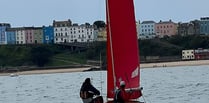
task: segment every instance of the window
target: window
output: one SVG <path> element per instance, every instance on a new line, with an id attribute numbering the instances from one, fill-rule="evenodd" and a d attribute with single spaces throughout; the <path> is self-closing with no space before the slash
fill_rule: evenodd
<path id="1" fill-rule="evenodd" d="M 49 36 L 44 37 L 47 39 L 45 40 L 49 40 Z"/>

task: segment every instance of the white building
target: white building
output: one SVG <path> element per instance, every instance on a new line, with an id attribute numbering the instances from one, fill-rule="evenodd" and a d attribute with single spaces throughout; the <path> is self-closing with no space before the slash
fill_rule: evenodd
<path id="1" fill-rule="evenodd" d="M 71 20 L 70 19 L 66 21 L 54 21 L 56 20 L 53 21 L 54 33 L 54 43 L 65 43 L 70 42 L 70 32 L 69 34 L 70 28 L 72 24 Z"/>
<path id="2" fill-rule="evenodd" d="M 54 42 L 57 43 L 65 43 L 70 42 L 69 38 L 70 36 L 69 31 L 69 27 L 55 27 L 54 30 Z"/>
<path id="3" fill-rule="evenodd" d="M 74 24 L 72 25 L 70 20 L 66 21 L 55 21 L 53 22 L 54 30 L 54 43 L 64 43 L 81 42 L 92 42 L 96 40 L 97 29 L 96 31 L 93 26 L 87 23 L 85 24 L 80 25 L 76 24 Z"/>
<path id="4" fill-rule="evenodd" d="M 26 35 L 25 30 L 24 28 L 16 28 L 15 32 L 16 40 L 16 44 L 26 44 L 26 37 L 25 39 Z"/>
<path id="5" fill-rule="evenodd" d="M 182 60 L 188 60 L 195 59 L 195 57 L 194 50 L 182 50 Z"/>
<path id="6" fill-rule="evenodd" d="M 138 40 L 139 39 L 140 31 L 140 21 L 138 22 L 136 22 L 137 35 Z"/>
<path id="7" fill-rule="evenodd" d="M 155 37 L 156 36 L 155 31 L 155 22 L 153 21 L 143 21 L 143 22 L 139 24 L 139 38 L 142 39 L 151 39 Z"/>
<path id="8" fill-rule="evenodd" d="M 92 42 L 96 40 L 96 39 L 97 29 L 96 31 L 92 25 L 89 25 L 83 24 L 79 26 L 79 25 L 76 24 L 70 27 L 70 41 L 73 42 Z"/>

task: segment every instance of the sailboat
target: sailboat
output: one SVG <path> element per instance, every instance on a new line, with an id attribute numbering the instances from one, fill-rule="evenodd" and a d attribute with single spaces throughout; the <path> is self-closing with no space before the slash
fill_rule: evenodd
<path id="1" fill-rule="evenodd" d="M 134 10 L 134 5 L 133 0 L 106 0 L 106 4 L 107 36 L 107 101 L 108 103 L 112 103 L 115 93 L 115 91 L 119 86 L 120 81 L 125 81 L 127 90 L 138 90 L 140 87 L 140 66 L 137 35 L 136 24 Z M 130 101 L 136 100 L 142 95 L 131 95 L 130 97 Z M 130 102 L 128 103 L 132 103 L 134 102 Z M 137 103 L 139 103 L 138 100 Z"/>

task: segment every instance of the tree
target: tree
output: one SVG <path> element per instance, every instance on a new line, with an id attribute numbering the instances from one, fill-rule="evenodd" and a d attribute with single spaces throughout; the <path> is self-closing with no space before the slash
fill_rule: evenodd
<path id="1" fill-rule="evenodd" d="M 37 47 L 34 47 L 32 48 L 30 54 L 32 55 L 30 56 L 33 63 L 40 67 L 44 66 L 47 62 L 49 62 L 51 55 L 52 57 L 52 53 L 48 48 L 41 46 Z"/>
<path id="2" fill-rule="evenodd" d="M 99 21 L 96 21 L 92 24 L 94 25 L 98 28 L 104 28 L 106 25 L 104 21 L 97 20 Z"/>

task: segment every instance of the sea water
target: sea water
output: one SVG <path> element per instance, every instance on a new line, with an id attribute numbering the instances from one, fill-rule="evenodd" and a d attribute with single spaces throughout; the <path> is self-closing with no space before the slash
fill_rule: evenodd
<path id="1" fill-rule="evenodd" d="M 83 82 L 85 78 L 90 77 L 94 86 L 99 89 L 103 93 L 101 93 L 105 101 L 106 95 L 107 80 L 106 77 L 106 71 L 94 71 L 90 72 L 64 73 L 48 74 L 24 75 L 20 75 L 16 77 L 4 76 L 0 76 L 0 103 L 83 103 L 79 97 L 79 93 L 80 87 Z M 173 67 L 151 68 L 145 69 L 141 69 L 141 85 L 144 89 L 143 90 L 143 98 L 140 98 L 140 101 L 144 101 L 147 103 L 209 103 L 209 66 L 205 65 L 206 66 L 193 66 Z"/>

